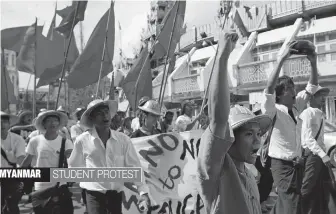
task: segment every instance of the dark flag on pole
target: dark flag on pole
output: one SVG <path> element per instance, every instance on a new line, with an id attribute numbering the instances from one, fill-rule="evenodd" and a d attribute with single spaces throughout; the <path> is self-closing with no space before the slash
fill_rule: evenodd
<path id="1" fill-rule="evenodd" d="M 79 21 L 83 21 L 84 20 L 85 12 L 87 5 L 88 1 L 73 1 L 72 3 L 71 10 L 68 10 L 70 13 L 65 17 L 57 28 L 55 28 L 55 30 L 62 34 L 67 38 L 69 37 L 71 32 L 72 26 L 72 24 L 75 18 L 75 26 Z M 78 9 L 76 17 L 75 16 L 77 5 L 78 7 Z"/>

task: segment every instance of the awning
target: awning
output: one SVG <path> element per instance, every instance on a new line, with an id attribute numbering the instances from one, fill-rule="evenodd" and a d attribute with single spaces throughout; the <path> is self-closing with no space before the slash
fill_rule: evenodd
<path id="1" fill-rule="evenodd" d="M 258 34 L 257 43 L 256 45 L 259 46 L 272 43 L 280 42 L 284 40 L 288 35 L 292 34 L 294 30 L 294 26 L 292 25 L 290 26 L 284 27 Z M 311 27 L 304 31 L 299 31 L 298 36 L 297 34 L 298 37 L 303 36 L 312 35 L 325 32 L 336 31 L 336 25 L 330 23 L 336 23 L 336 16 L 331 16 L 333 17 L 329 17 L 315 20 L 312 24 Z"/>
<path id="2" fill-rule="evenodd" d="M 215 55 L 216 51 L 217 45 L 213 45 L 215 46 L 211 46 L 196 50 L 194 54 L 193 54 L 191 58 L 191 62 L 193 62 L 198 61 L 203 59 L 207 59 Z"/>

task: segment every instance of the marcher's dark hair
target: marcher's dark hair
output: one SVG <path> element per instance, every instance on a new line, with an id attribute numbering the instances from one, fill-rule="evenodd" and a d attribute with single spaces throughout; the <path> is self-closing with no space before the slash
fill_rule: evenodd
<path id="1" fill-rule="evenodd" d="M 122 127 L 125 128 L 125 127 L 127 123 L 127 122 L 131 122 L 133 119 L 133 117 L 126 117 L 122 122 Z"/>
<path id="2" fill-rule="evenodd" d="M 10 118 L 10 117 L 6 115 L 5 116 L 1 116 L 1 120 L 8 120 L 9 122 Z"/>
<path id="3" fill-rule="evenodd" d="M 279 101 L 279 97 L 283 94 L 285 89 L 290 86 L 294 86 L 295 85 L 291 77 L 285 75 L 280 77 L 277 80 L 277 82 L 275 87 L 276 99 L 276 103 L 280 102 Z"/>
<path id="4" fill-rule="evenodd" d="M 174 115 L 174 113 L 170 111 L 168 111 L 165 113 L 165 117 L 168 115 Z"/>

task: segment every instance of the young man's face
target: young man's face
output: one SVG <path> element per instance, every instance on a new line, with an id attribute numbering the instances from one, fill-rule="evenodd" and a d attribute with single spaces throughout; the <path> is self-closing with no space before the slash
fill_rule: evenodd
<path id="1" fill-rule="evenodd" d="M 257 157 L 257 153 L 260 147 L 261 143 L 261 133 L 259 124 L 254 122 L 255 123 L 249 123 L 245 125 L 240 128 L 235 133 L 235 141 L 229 151 L 230 155 L 234 158 L 239 161 L 244 162 L 251 164 L 255 163 Z"/>
<path id="2" fill-rule="evenodd" d="M 32 122 L 32 114 L 28 114 L 23 117 L 23 122 L 26 124 L 31 124 Z"/>
<path id="3" fill-rule="evenodd" d="M 10 122 L 8 117 L 1 117 L 1 132 L 4 133 L 8 132 L 10 128 Z"/>
<path id="4" fill-rule="evenodd" d="M 111 114 L 108 106 L 104 105 L 98 107 L 92 111 L 91 116 L 90 116 L 92 121 L 95 126 L 100 127 L 110 127 L 111 123 Z"/>
<path id="5" fill-rule="evenodd" d="M 155 126 L 156 125 L 159 118 L 159 116 L 149 113 L 146 115 L 145 122 L 147 127 Z"/>
<path id="6" fill-rule="evenodd" d="M 170 125 L 172 123 L 173 119 L 173 114 L 166 114 L 165 119 L 168 125 L 169 124 Z"/>
<path id="7" fill-rule="evenodd" d="M 282 95 L 279 96 L 280 104 L 284 105 L 291 109 L 295 103 L 296 99 L 296 93 L 295 86 L 293 84 L 289 84 L 291 85 L 286 86 L 284 90 Z"/>
<path id="8" fill-rule="evenodd" d="M 312 97 L 310 102 L 314 105 L 313 107 L 321 108 L 323 105 L 325 101 L 325 99 L 327 95 L 322 92 L 319 92 L 315 93 Z"/>
<path id="9" fill-rule="evenodd" d="M 43 121 L 43 125 L 46 130 L 46 131 L 51 132 L 57 132 L 60 128 L 60 121 L 59 117 L 55 116 L 50 116 L 46 117 Z"/>

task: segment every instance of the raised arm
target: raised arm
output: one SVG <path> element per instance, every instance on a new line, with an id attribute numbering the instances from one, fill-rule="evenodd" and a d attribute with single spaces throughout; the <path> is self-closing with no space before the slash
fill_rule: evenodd
<path id="1" fill-rule="evenodd" d="M 291 53 L 297 51 L 290 48 L 297 42 L 292 42 L 291 44 L 290 42 L 284 50 L 282 54 L 278 59 L 274 69 L 270 76 L 268 80 L 267 85 L 265 92 L 267 94 L 274 94 L 275 90 L 276 83 L 280 73 L 282 67 L 285 60 L 289 57 Z"/>
<path id="2" fill-rule="evenodd" d="M 214 62 L 215 64 L 213 72 L 211 79 L 209 90 L 209 102 L 208 100 L 209 118 L 210 122 L 209 126 L 214 135 L 224 139 L 226 133 L 224 131 L 226 128 L 230 110 L 230 94 L 228 76 L 228 68 L 227 70 L 228 60 L 230 55 L 235 46 L 238 36 L 236 33 L 226 33 L 222 32 L 218 45 L 218 52 L 216 58 Z"/>
<path id="3" fill-rule="evenodd" d="M 83 136 L 79 136 L 74 143 L 73 148 L 73 150 L 66 155 L 71 154 L 69 158 L 68 159 L 68 164 L 69 168 L 81 167 L 85 167 L 85 163 L 84 158 L 82 140 L 85 140 Z"/>

